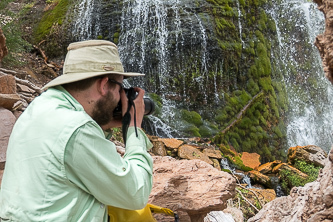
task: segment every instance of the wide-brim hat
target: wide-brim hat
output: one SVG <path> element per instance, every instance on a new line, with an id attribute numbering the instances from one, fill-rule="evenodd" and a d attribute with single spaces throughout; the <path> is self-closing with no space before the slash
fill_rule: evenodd
<path id="1" fill-rule="evenodd" d="M 122 75 L 125 77 L 140 76 L 144 76 L 144 74 L 131 72 L 124 72 L 124 69 L 120 59 L 117 47 L 114 43 L 104 40 L 88 40 L 86 41 L 76 42 L 69 45 L 67 49 L 68 50 L 63 67 L 63 74 L 51 81 L 42 88 L 44 89 L 49 88 L 55 86 L 69 83 L 78 81 L 89 78 L 107 74 L 117 74 Z"/>

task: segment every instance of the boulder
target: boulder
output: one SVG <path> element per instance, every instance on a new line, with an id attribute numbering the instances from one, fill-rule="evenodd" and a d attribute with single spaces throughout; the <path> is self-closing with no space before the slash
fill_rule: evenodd
<path id="1" fill-rule="evenodd" d="M 242 160 L 244 165 L 253 169 L 257 168 L 258 166 L 259 168 L 260 162 L 260 155 L 256 153 L 253 153 L 243 152 L 241 156 L 241 160 Z"/>
<path id="2" fill-rule="evenodd" d="M 153 154 L 161 156 L 166 156 L 167 154 L 164 143 L 161 141 L 160 141 L 158 137 L 154 136 L 149 136 L 149 138 L 153 145 L 153 147 L 151 151 Z"/>
<path id="3" fill-rule="evenodd" d="M 220 150 L 210 149 L 211 148 L 207 148 L 203 150 L 203 153 L 210 158 L 218 159 L 220 160 L 222 159 L 222 155 Z"/>
<path id="4" fill-rule="evenodd" d="M 209 212 L 222 210 L 227 207 L 227 200 L 231 198 L 235 195 L 236 180 L 229 174 L 218 170 L 206 162 L 199 160 L 177 160 L 171 157 L 165 156 L 166 157 L 153 156 L 154 164 L 154 182 L 152 191 L 148 202 L 156 205 L 169 208 L 179 215 L 182 222 L 190 221 L 194 222 L 198 221 L 202 222 L 204 218 Z M 170 221 L 170 217 L 160 215 L 156 215 L 157 221 L 161 222 Z"/>
<path id="5" fill-rule="evenodd" d="M 272 173 L 273 170 L 276 165 L 277 167 L 277 165 L 282 163 L 282 161 L 278 160 L 274 160 L 276 161 L 266 163 L 262 165 L 261 165 L 257 168 L 257 172 L 258 171 L 263 174 L 268 174 Z"/>
<path id="6" fill-rule="evenodd" d="M 16 84 L 15 77 L 11 75 L 1 75 L 0 78 L 0 93 L 3 94 L 16 94 Z"/>
<path id="7" fill-rule="evenodd" d="M 13 108 L 14 104 L 20 100 L 20 96 L 17 94 L 0 94 L 0 107 L 1 107 L 11 110 Z"/>
<path id="8" fill-rule="evenodd" d="M 20 100 L 20 96 L 16 93 L 16 81 L 14 76 L 10 75 L 1 75 L 0 78 L 0 107 L 3 107 L 7 109 L 11 110 L 14 104 Z"/>
<path id="9" fill-rule="evenodd" d="M 264 204 L 265 204 L 275 199 L 276 197 L 276 193 L 274 189 L 263 189 L 252 188 L 248 189 L 256 193 L 257 195 L 257 197 L 255 198 L 253 194 L 253 196 L 248 199 L 250 200 L 255 200 L 258 196 L 260 202 Z M 250 193 L 251 195 L 251 192 Z"/>
<path id="10" fill-rule="evenodd" d="M 307 146 L 301 146 L 291 147 L 288 151 L 287 159 L 288 163 L 288 164 L 292 165 L 294 164 L 296 160 L 302 160 L 308 163 L 312 163 L 316 166 L 324 167 L 325 159 L 327 158 L 327 154 L 324 150 L 317 146 L 311 145 Z"/>
<path id="11" fill-rule="evenodd" d="M 281 163 L 279 164 L 273 168 L 272 173 L 277 174 L 279 174 L 281 170 L 285 170 L 290 171 L 290 172 L 299 176 L 304 179 L 305 179 L 309 176 L 308 175 L 304 173 L 292 166 L 285 163 Z"/>
<path id="12" fill-rule="evenodd" d="M 254 183 L 260 184 L 266 186 L 264 187 L 272 188 L 272 186 L 271 181 L 269 177 L 263 174 L 256 170 L 253 170 L 249 172 L 248 171 L 248 175 Z"/>
<path id="13" fill-rule="evenodd" d="M 172 138 L 159 138 L 159 140 L 163 142 L 166 147 L 170 149 L 176 149 L 180 147 L 184 142 L 183 141 Z"/>
<path id="14" fill-rule="evenodd" d="M 208 163 L 209 164 L 213 165 L 213 163 L 205 153 L 200 152 L 197 148 L 190 145 L 182 145 L 182 146 L 178 148 L 178 157 L 179 157 L 183 159 L 193 160 L 194 159 L 199 159 Z"/>
<path id="15" fill-rule="evenodd" d="M 6 155 L 8 143 L 9 138 L 13 127 L 16 120 L 15 116 L 8 110 L 1 107 L 0 108 L 0 162 L 4 162 L 6 159 Z"/>
<path id="16" fill-rule="evenodd" d="M 295 187 L 290 191 L 290 195 L 277 198 L 264 206 L 264 208 L 256 215 L 248 220 L 248 222 L 257 222 L 261 221 L 280 222 L 299 221 L 316 222 L 333 221 L 333 148 L 330 152 L 329 157 L 325 161 L 325 167 L 320 172 L 317 180 L 307 184 L 303 187 Z"/>

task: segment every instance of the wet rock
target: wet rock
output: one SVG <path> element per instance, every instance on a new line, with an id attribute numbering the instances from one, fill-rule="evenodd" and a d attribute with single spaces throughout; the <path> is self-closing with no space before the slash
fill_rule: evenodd
<path id="1" fill-rule="evenodd" d="M 288 156 L 287 154 L 288 160 L 288 164 L 292 165 L 294 164 L 296 160 L 302 160 L 308 163 L 312 163 L 316 166 L 324 167 L 325 159 L 327 158 L 327 154 L 324 150 L 317 146 L 311 145 L 307 146 L 301 146 L 291 147 L 288 151 Z"/>
<path id="2" fill-rule="evenodd" d="M 289 165 L 285 163 L 280 163 L 282 164 L 279 164 L 273 168 L 272 173 L 278 174 L 281 170 L 286 170 L 303 178 L 304 179 L 305 179 L 309 176 L 307 175 L 294 167 Z"/>
<path id="3" fill-rule="evenodd" d="M 271 221 L 269 222 L 292 221 L 306 221 L 310 222 L 333 221 L 333 209 L 332 205 L 333 189 L 333 162 L 329 157 L 325 161 L 325 167 L 320 172 L 317 180 L 307 184 L 303 187 L 295 187 L 290 191 L 290 195 L 277 198 L 264 206 L 264 208 L 256 215 L 248 220 L 248 222 Z M 333 154 L 333 148 L 330 152 L 329 156 Z"/>
<path id="4" fill-rule="evenodd" d="M 277 165 L 282 163 L 282 161 L 278 160 L 274 160 L 276 161 L 266 163 L 262 165 L 261 165 L 257 168 L 257 172 L 258 171 L 263 174 L 268 174 L 272 173 L 273 170 L 276 165 L 277 167 Z"/>
<path id="5" fill-rule="evenodd" d="M 272 188 L 271 179 L 267 176 L 263 174 L 256 170 L 251 170 L 253 171 L 248 172 L 248 175 L 254 183 L 264 185 L 266 187 Z"/>
<path id="6" fill-rule="evenodd" d="M 256 153 L 253 153 L 243 152 L 241 156 L 241 160 L 242 160 L 244 165 L 253 169 L 257 168 L 261 164 L 260 161 L 260 155 Z"/>

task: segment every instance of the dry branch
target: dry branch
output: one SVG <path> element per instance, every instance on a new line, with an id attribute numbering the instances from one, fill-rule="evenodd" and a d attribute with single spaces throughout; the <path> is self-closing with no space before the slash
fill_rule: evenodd
<path id="1" fill-rule="evenodd" d="M 236 188 L 236 190 L 244 200 L 248 203 L 258 212 L 260 211 L 248 200 L 248 199 L 244 197 L 241 191 Z"/>
<path id="2" fill-rule="evenodd" d="M 18 79 L 20 78 L 15 77 L 16 82 L 18 82 L 20 84 L 27 86 L 32 89 L 39 94 L 43 93 L 42 92 L 42 90 L 41 89 L 30 82 L 26 80 Z"/>
<path id="3" fill-rule="evenodd" d="M 241 111 L 237 114 L 236 119 L 223 130 L 222 129 L 222 134 L 224 134 L 232 127 L 238 122 L 239 122 L 246 111 L 254 101 L 262 96 L 263 96 L 263 91 L 260 92 L 251 99 L 247 104 L 247 105 L 244 106 Z"/>

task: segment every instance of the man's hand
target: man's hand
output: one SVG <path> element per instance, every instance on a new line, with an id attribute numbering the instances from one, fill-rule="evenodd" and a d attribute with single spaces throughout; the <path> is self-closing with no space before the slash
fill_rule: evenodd
<path id="1" fill-rule="evenodd" d="M 141 126 L 144 114 L 145 108 L 143 97 L 145 92 L 144 90 L 138 87 L 136 87 L 135 86 L 134 91 L 138 93 L 136 98 L 133 101 L 135 105 L 136 111 L 136 126 L 140 128 L 141 128 Z M 128 99 L 123 89 L 121 93 L 122 114 L 124 117 L 124 115 L 127 111 L 128 103 Z M 130 126 L 135 126 L 134 121 L 134 107 L 131 107 L 130 113 L 131 117 L 131 121 L 129 125 Z"/>

